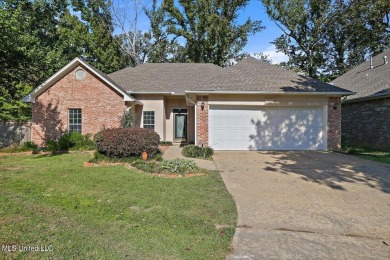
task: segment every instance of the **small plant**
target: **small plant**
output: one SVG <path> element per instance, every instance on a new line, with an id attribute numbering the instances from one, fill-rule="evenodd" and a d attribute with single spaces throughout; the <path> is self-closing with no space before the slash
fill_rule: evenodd
<path id="1" fill-rule="evenodd" d="M 171 173 L 177 173 L 181 174 L 193 171 L 197 171 L 198 169 L 194 161 L 185 159 L 175 159 L 173 160 L 166 160 L 161 163 L 160 168 L 167 171 Z"/>
<path id="2" fill-rule="evenodd" d="M 110 157 L 122 158 L 125 157 L 140 157 L 144 151 L 148 154 L 149 158 L 153 158 L 159 151 L 158 147 L 160 138 L 158 134 L 151 129 L 137 128 L 115 128 L 111 129 L 106 129 L 96 135 L 95 139 L 97 150 L 101 153 Z"/>
<path id="3" fill-rule="evenodd" d="M 50 152 L 60 151 L 58 150 L 60 150 L 58 142 L 57 142 L 53 140 L 50 140 L 46 141 L 46 150 Z"/>
<path id="4" fill-rule="evenodd" d="M 120 118 L 120 124 L 122 128 L 129 128 L 133 127 L 134 123 L 133 125 L 134 120 L 132 115 L 130 111 L 125 111 L 123 115 Z"/>
<path id="5" fill-rule="evenodd" d="M 201 147 L 194 145 L 188 145 L 184 147 L 182 151 L 183 156 L 191 158 L 203 158 L 205 159 L 211 157 L 213 154 L 213 149 L 210 147 Z"/>
<path id="6" fill-rule="evenodd" d="M 25 142 L 20 145 L 16 144 L 16 143 L 11 145 L 11 146 L 0 149 L 1 152 L 10 153 L 25 152 L 29 151 L 33 151 L 33 152 L 38 150 L 38 146 L 33 142 L 27 141 L 29 142 Z"/>
<path id="7" fill-rule="evenodd" d="M 160 144 L 162 146 L 172 146 L 173 145 L 172 142 L 168 141 L 161 141 Z"/>
<path id="8" fill-rule="evenodd" d="M 57 151 L 78 150 L 92 150 L 96 147 L 94 143 L 91 139 L 89 134 L 83 135 L 81 133 L 75 132 L 71 132 L 66 134 L 65 134 L 58 139 L 58 141 L 52 140 L 50 140 L 46 142 L 46 147 L 48 151 Z"/>
<path id="9" fill-rule="evenodd" d="M 160 168 L 159 165 L 154 162 L 150 162 L 141 160 L 137 160 L 133 162 L 132 165 L 133 166 L 136 168 L 145 172 L 152 173 L 158 173 L 160 172 Z"/>

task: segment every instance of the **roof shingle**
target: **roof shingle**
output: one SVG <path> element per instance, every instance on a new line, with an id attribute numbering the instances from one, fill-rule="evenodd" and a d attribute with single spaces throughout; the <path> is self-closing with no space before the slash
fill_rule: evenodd
<path id="1" fill-rule="evenodd" d="M 280 67 L 258 60 L 249 56 L 237 64 L 225 69 L 212 64 L 200 63 L 154 63 L 144 64 L 134 68 L 127 68 L 107 75 L 126 90 L 132 92 L 167 92 L 184 93 L 184 91 L 256 91 L 279 92 L 332 92 L 348 94 L 348 91 L 326 83 L 307 77 L 298 74 Z"/>
<path id="2" fill-rule="evenodd" d="M 373 69 L 370 68 L 370 60 L 366 61 L 347 72 L 333 81 L 331 82 L 336 85 L 354 92 L 358 93 L 354 95 L 349 97 L 348 99 L 353 99 L 367 97 L 384 96 L 382 95 L 390 94 L 390 63 L 385 64 L 384 60 L 384 56 L 387 56 L 387 61 L 390 61 L 390 49 L 389 49 L 373 57 L 372 59 Z"/>

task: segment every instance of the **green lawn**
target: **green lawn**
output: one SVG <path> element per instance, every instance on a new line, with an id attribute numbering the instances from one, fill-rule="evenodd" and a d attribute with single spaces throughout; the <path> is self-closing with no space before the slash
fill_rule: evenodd
<path id="1" fill-rule="evenodd" d="M 386 163 L 390 164 L 390 152 L 380 151 L 376 151 L 362 150 L 357 153 L 357 155 L 361 158 L 379 162 Z"/>
<path id="2" fill-rule="evenodd" d="M 51 245 L 52 252 L 19 252 L 5 253 L 0 251 L 0 258 L 39 259 L 45 258 L 64 259 L 222 259 L 230 252 L 237 216 L 235 205 L 224 185 L 218 173 L 211 173 L 206 176 L 187 178 L 165 179 L 133 172 L 122 166 L 94 168 L 83 168 L 82 162 L 87 161 L 90 155 L 86 153 L 71 153 L 54 156 L 31 155 L 17 156 L 8 155 L 0 157 L 0 245 Z M 227 225 L 224 229 L 217 230 L 215 225 Z"/>

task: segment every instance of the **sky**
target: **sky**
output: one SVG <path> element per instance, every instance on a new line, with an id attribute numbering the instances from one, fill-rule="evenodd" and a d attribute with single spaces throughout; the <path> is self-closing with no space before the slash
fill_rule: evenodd
<path id="1" fill-rule="evenodd" d="M 246 52 L 250 54 L 261 52 L 269 56 L 273 64 L 288 60 L 287 56 L 282 53 L 277 53 L 275 46 L 270 43 L 282 34 L 282 32 L 278 26 L 274 22 L 269 19 L 263 6 L 260 0 L 251 0 L 246 8 L 240 12 L 239 21 L 243 22 L 249 17 L 253 20 L 262 20 L 262 25 L 267 27 L 255 35 L 249 37 L 248 42 L 244 50 Z"/>
<path id="2" fill-rule="evenodd" d="M 274 64 L 289 60 L 283 53 L 277 53 L 274 45 L 270 43 L 282 34 L 282 32 L 276 24 L 272 21 L 270 21 L 260 0 L 250 0 L 248 5 L 244 9 L 240 10 L 238 21 L 240 24 L 244 23 L 249 16 L 253 20 L 262 20 L 262 26 L 265 26 L 266 28 L 256 34 L 249 37 L 247 44 L 243 50 L 245 52 L 252 54 L 261 52 L 264 54 L 269 55 L 269 59 L 271 59 Z M 141 11 L 138 23 L 138 29 L 144 31 L 149 30 L 149 20 L 142 11 Z M 151 1 L 145 1 L 144 3 L 148 9 L 151 7 Z M 118 0 L 113 2 L 115 3 L 122 2 L 124 0 Z"/>

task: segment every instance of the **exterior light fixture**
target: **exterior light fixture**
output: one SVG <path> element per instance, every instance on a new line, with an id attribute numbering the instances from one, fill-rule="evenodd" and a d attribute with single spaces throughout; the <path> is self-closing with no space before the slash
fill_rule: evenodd
<path id="1" fill-rule="evenodd" d="M 201 103 L 201 110 L 203 111 L 205 107 L 205 102 L 203 100 Z"/>

